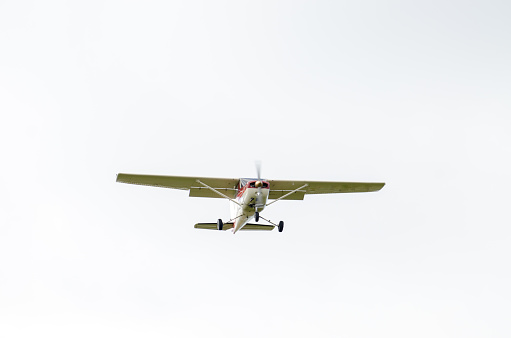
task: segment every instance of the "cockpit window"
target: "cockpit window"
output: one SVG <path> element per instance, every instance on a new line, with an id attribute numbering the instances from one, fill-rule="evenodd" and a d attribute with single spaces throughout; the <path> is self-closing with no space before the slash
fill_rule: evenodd
<path id="1" fill-rule="evenodd" d="M 251 181 L 253 182 L 249 182 L 248 186 L 251 188 L 255 188 L 256 186 L 256 182 L 258 181 Z M 269 186 L 270 185 L 266 182 L 262 181 L 262 188 L 268 188 Z"/>
<path id="2" fill-rule="evenodd" d="M 254 178 L 241 178 L 239 184 L 239 188 L 237 189 L 242 189 L 243 187 L 252 188 L 256 188 L 256 183 L 258 180 Z M 262 182 L 262 188 L 264 189 L 268 189 L 269 187 L 269 182 L 263 180 L 259 180 Z"/>

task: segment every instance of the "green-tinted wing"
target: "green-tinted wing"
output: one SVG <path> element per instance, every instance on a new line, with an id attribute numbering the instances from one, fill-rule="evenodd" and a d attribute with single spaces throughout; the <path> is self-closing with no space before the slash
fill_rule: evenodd
<path id="1" fill-rule="evenodd" d="M 207 197 L 222 198 L 196 181 L 199 180 L 205 184 L 219 191 L 232 198 L 236 193 L 236 187 L 240 179 L 228 178 L 191 177 L 185 176 L 169 176 L 149 175 L 127 174 L 121 173 L 117 175 L 117 182 L 141 185 L 160 187 L 184 190 L 190 190 L 190 196 L 195 197 Z"/>
<path id="2" fill-rule="evenodd" d="M 344 193 L 365 192 L 371 192 L 380 190 L 386 183 L 347 182 L 312 181 L 300 181 L 278 180 L 269 180 L 270 186 L 270 196 L 272 192 L 280 192 L 281 196 L 288 192 L 300 188 L 306 184 L 308 185 L 290 196 L 301 194 L 319 194 Z M 302 199 L 303 198 L 295 198 L 297 199 Z M 277 196 L 272 198 L 277 198 Z"/>

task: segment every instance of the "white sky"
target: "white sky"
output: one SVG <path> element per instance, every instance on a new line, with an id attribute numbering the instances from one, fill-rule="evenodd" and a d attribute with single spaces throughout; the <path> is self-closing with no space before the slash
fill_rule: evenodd
<path id="1" fill-rule="evenodd" d="M 349 1 L 271 1 L 263 2 L 181 1 L 0 1 L 0 330 L 0 337 L 412 337 L 510 337 L 511 233 L 509 207 L 511 143 L 511 4 L 507 1 Z M 195 222 L 212 222 L 230 215 L 226 200 L 187 198 L 187 192 L 114 183 L 117 172 L 224 177 L 255 176 L 254 160 L 263 160 L 263 176 L 275 179 L 383 181 L 388 185 L 379 193 L 306 197 L 302 202 L 283 201 L 269 207 L 262 215 L 287 222 L 284 233 L 229 233 L 192 229 Z"/>

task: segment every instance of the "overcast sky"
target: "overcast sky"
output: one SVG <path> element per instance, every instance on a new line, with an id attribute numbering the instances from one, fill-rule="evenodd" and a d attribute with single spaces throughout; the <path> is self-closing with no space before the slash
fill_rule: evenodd
<path id="1" fill-rule="evenodd" d="M 510 337 L 511 229 L 510 205 L 511 137 L 511 4 L 507 1 L 82 1 L 0 1 L 0 337 Z M 287 224 L 283 233 L 222 232 L 193 229 L 193 224 L 230 218 L 227 200 L 189 198 L 187 192 L 114 183 L 117 172 L 149 174 L 223 177 L 254 177 L 256 160 L 262 160 L 262 176 L 271 179 L 325 180 L 387 182 L 378 193 L 307 196 L 304 201 L 281 201 L 264 210 L 263 216 Z"/>

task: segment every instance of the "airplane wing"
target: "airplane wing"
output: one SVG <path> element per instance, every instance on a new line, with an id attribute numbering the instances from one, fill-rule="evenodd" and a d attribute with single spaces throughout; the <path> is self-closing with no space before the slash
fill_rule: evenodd
<path id="1" fill-rule="evenodd" d="M 302 200 L 306 194 L 322 194 L 343 193 L 366 192 L 372 192 L 380 190 L 386 183 L 348 182 L 315 181 L 302 181 L 280 180 L 267 180 L 270 184 L 270 190 L 269 199 L 276 199 L 286 194 L 307 184 L 307 186 L 302 188 L 283 199 L 289 199 Z"/>
<path id="2" fill-rule="evenodd" d="M 201 177 L 146 175 L 118 173 L 116 182 L 168 188 L 183 190 L 189 190 L 189 196 L 194 197 L 201 197 L 222 198 L 221 196 L 197 182 L 199 180 L 204 183 L 231 198 L 236 196 L 237 190 L 238 178 L 221 178 Z M 324 194 L 339 193 L 370 192 L 380 190 L 386 183 L 346 182 L 312 181 L 268 180 L 270 187 L 269 199 L 277 199 L 307 184 L 307 186 L 294 192 L 283 199 L 290 200 L 303 200 L 306 194 Z"/>
<path id="3" fill-rule="evenodd" d="M 223 198 L 196 181 L 199 180 L 205 184 L 221 192 L 231 198 L 234 198 L 237 192 L 236 187 L 240 179 L 228 178 L 193 177 L 183 176 L 170 176 L 148 175 L 131 174 L 119 173 L 116 180 L 117 182 L 141 185 L 160 187 L 184 190 L 190 190 L 189 196 L 196 197 L 202 197 Z"/>

